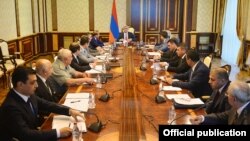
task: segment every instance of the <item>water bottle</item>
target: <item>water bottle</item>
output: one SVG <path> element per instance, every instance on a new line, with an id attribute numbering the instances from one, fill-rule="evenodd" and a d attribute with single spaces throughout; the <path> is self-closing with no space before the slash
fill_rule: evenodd
<path id="1" fill-rule="evenodd" d="M 159 96 L 164 97 L 165 97 L 164 94 L 163 88 L 163 84 L 162 81 L 160 81 L 159 86 Z"/>
<path id="2" fill-rule="evenodd" d="M 102 86 L 100 74 L 97 75 L 96 86 L 98 88 L 102 88 Z"/>
<path id="3" fill-rule="evenodd" d="M 102 72 L 105 73 L 106 73 L 106 61 L 102 63 Z"/>
<path id="4" fill-rule="evenodd" d="M 169 110 L 168 113 L 168 124 L 171 124 L 174 119 L 175 119 L 176 115 L 175 109 L 173 105 L 172 105 Z"/>
<path id="5" fill-rule="evenodd" d="M 96 105 L 95 102 L 95 97 L 93 93 L 90 93 L 89 96 L 89 103 L 88 101 L 89 105 L 89 109 L 94 109 Z"/>
<path id="6" fill-rule="evenodd" d="M 81 137 L 81 133 L 77 125 L 77 123 L 74 123 L 73 129 L 72 132 L 72 141 L 81 141 L 82 140 Z"/>

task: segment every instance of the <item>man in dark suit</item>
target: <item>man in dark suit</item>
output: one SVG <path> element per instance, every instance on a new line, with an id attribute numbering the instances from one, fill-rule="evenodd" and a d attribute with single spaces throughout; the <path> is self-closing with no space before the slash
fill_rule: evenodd
<path id="1" fill-rule="evenodd" d="M 226 70 L 222 68 L 216 68 L 218 69 L 213 69 L 210 73 L 209 79 L 209 83 L 210 85 L 213 90 L 212 94 L 210 98 L 206 103 L 206 110 L 207 114 L 214 113 L 218 113 L 223 112 L 230 109 L 231 107 L 229 103 L 228 102 L 228 98 L 225 94 L 227 90 L 230 83 L 228 74 Z"/>
<path id="2" fill-rule="evenodd" d="M 103 47 L 104 45 L 105 44 L 101 41 L 100 41 L 99 37 L 99 33 L 100 32 L 96 31 L 92 33 L 92 37 L 90 41 L 90 46 L 88 46 L 92 49 L 96 50 L 97 47 Z"/>
<path id="3" fill-rule="evenodd" d="M 71 115 L 76 119 L 76 116 L 84 117 L 80 112 L 69 108 L 65 106 L 59 105 L 55 103 L 47 101 L 38 97 L 34 94 L 37 87 L 37 82 L 36 73 L 33 69 L 19 66 L 15 69 L 12 75 L 12 82 L 14 88 L 10 90 L 6 98 L 0 108 L 0 141 L 9 141 L 15 138 L 21 141 L 55 141 L 59 138 L 65 137 L 71 135 L 71 130 L 68 126 L 60 129 L 55 129 L 43 131 L 37 129 L 37 113 L 41 110 L 53 112 L 58 114 Z"/>
<path id="4" fill-rule="evenodd" d="M 205 116 L 200 115 L 190 119 L 191 123 L 194 124 L 207 124 L 214 125 L 219 124 L 238 125 L 249 125 L 250 123 L 250 88 L 247 83 L 243 82 L 235 81 L 236 82 L 231 82 L 231 83 L 227 91 L 228 99 L 229 102 L 232 107 L 230 110 L 220 113 L 215 113 L 209 114 Z"/>
<path id="5" fill-rule="evenodd" d="M 177 63 L 178 65 L 179 58 L 177 54 L 177 48 L 179 45 L 179 40 L 176 38 L 172 38 L 168 40 L 167 44 L 169 49 L 168 51 L 163 53 L 161 57 L 159 58 L 161 62 L 166 62 L 170 64 L 176 64 L 174 65 L 176 66 Z M 171 65 L 173 66 L 175 66 L 173 65 Z"/>
<path id="6" fill-rule="evenodd" d="M 56 102 L 57 103 L 60 99 L 60 97 L 53 88 L 48 80 L 48 79 L 51 75 L 53 71 L 52 65 L 50 61 L 45 59 L 39 59 L 36 63 L 36 64 L 37 82 L 38 86 L 35 92 L 36 95 L 39 96 L 39 97 L 52 102 Z"/>
<path id="7" fill-rule="evenodd" d="M 76 70 L 82 72 L 87 71 L 85 70 L 89 70 L 97 65 L 95 64 L 97 63 L 84 63 L 84 61 L 81 61 L 83 60 L 79 57 L 80 51 L 80 45 L 78 43 L 74 42 L 70 44 L 69 49 L 71 50 L 72 54 L 73 61 L 72 59 L 70 66 Z"/>
<path id="8" fill-rule="evenodd" d="M 160 66 L 164 68 L 166 70 L 172 72 L 179 73 L 183 73 L 187 72 L 190 68 L 187 63 L 186 60 L 186 56 L 187 48 L 185 43 L 180 43 L 178 47 L 176 52 L 179 58 L 179 61 L 174 62 L 169 64 L 166 62 L 160 62 Z"/>
<path id="9" fill-rule="evenodd" d="M 129 26 L 124 26 L 122 29 L 123 32 L 120 33 L 117 39 L 117 41 L 123 41 L 121 42 L 127 41 L 128 43 L 132 41 L 133 41 L 137 40 L 135 39 L 135 35 L 133 33 L 129 32 L 128 33 Z"/>
<path id="10" fill-rule="evenodd" d="M 194 96 L 195 97 L 200 97 L 204 95 L 210 95 L 212 91 L 211 87 L 210 87 L 208 82 L 209 78 L 209 74 L 210 70 L 209 69 L 204 63 L 200 61 L 199 55 L 196 51 L 192 50 L 189 50 L 187 53 L 186 60 L 191 69 L 188 71 L 184 73 L 180 74 L 174 74 L 173 77 L 171 78 L 166 78 L 166 81 L 171 85 L 175 87 L 179 87 L 181 88 L 190 90 Z M 175 81 L 173 82 L 172 78 L 174 79 L 175 79 L 184 80 L 182 81 Z"/>

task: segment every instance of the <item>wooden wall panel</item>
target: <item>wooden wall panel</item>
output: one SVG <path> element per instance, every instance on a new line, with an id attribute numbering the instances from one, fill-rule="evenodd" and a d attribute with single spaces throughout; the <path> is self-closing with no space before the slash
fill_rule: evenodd
<path id="1" fill-rule="evenodd" d="M 26 38 L 20 41 L 20 42 L 22 49 L 21 51 L 23 54 L 24 59 L 27 59 L 32 57 L 33 55 L 33 38 L 29 37 L 30 38 Z"/>
<path id="2" fill-rule="evenodd" d="M 140 14 L 141 4 L 141 0 L 131 0 L 131 10 L 130 14 L 131 13 L 130 17 L 131 19 L 131 25 L 135 30 L 136 31 L 140 31 L 140 20 L 141 18 Z"/>
<path id="3" fill-rule="evenodd" d="M 154 0 L 146 0 L 144 4 L 144 9 L 145 13 L 144 14 L 145 20 L 144 24 L 145 26 L 144 25 L 145 29 L 144 27 L 146 33 L 149 32 L 158 32 L 159 34 L 160 30 L 160 8 L 161 0 L 156 1 Z"/>

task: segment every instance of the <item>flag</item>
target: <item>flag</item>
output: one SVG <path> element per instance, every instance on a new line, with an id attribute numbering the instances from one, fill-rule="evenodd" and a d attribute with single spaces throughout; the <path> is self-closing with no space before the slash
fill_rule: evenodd
<path id="1" fill-rule="evenodd" d="M 109 38 L 109 42 L 112 43 L 118 38 L 119 34 L 119 29 L 117 17 L 116 6 L 116 2 L 117 1 L 113 0 L 113 4 L 112 8 L 111 19 L 110 27 Z"/>

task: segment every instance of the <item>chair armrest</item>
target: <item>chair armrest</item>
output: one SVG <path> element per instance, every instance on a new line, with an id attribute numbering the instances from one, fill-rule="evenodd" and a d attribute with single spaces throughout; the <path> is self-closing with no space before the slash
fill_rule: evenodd
<path id="1" fill-rule="evenodd" d="M 15 55 L 19 54 L 20 55 L 22 53 L 18 52 L 14 52 Z"/>

